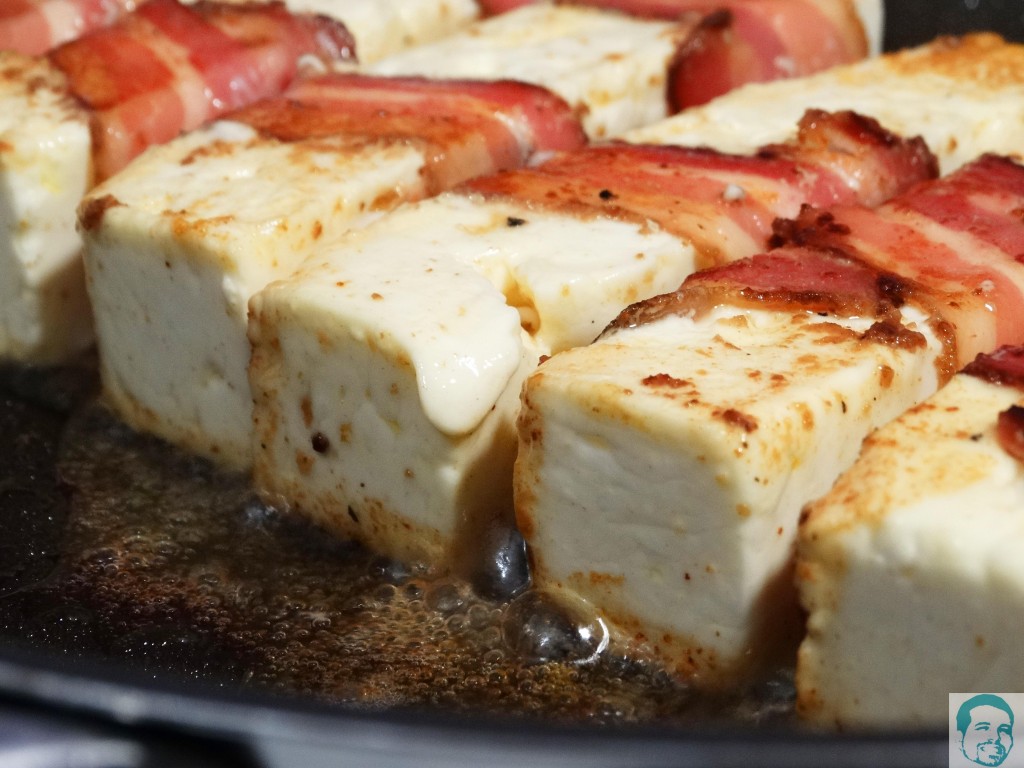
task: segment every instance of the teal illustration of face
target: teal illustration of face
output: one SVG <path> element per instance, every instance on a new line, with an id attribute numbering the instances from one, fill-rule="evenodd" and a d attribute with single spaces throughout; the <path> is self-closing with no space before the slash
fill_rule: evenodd
<path id="1" fill-rule="evenodd" d="M 998 766 L 1002 764 L 1013 745 L 1012 726 L 1012 718 L 1007 712 L 997 707 L 986 705 L 980 705 L 972 708 L 970 722 L 966 729 L 962 731 L 961 750 L 967 759 L 984 766 Z"/>

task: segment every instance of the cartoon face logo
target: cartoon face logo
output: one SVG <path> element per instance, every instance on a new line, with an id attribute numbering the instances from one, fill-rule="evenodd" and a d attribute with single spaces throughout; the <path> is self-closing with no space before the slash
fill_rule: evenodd
<path id="1" fill-rule="evenodd" d="M 1003 763 L 1013 746 L 1013 731 L 1014 715 L 1012 709 L 1001 697 L 991 694 L 979 694 L 968 699 L 960 706 L 957 716 L 957 727 L 960 737 L 960 746 L 962 754 L 969 760 L 981 766 L 999 766 Z"/>

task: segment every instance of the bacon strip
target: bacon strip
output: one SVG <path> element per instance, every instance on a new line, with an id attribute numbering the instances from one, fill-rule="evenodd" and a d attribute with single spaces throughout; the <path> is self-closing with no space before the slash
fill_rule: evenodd
<path id="1" fill-rule="evenodd" d="M 980 354 L 964 368 L 963 373 L 999 385 L 1011 387 L 1024 391 L 1024 346 L 1010 346 L 1006 345 L 989 354 Z M 996 426 L 996 436 L 1002 448 L 1010 455 L 1019 461 L 1024 462 L 1024 407 L 1015 405 L 999 414 Z"/>
<path id="2" fill-rule="evenodd" d="M 674 111 L 701 104 L 744 84 L 807 75 L 840 64 L 859 60 L 869 53 L 865 31 L 851 4 L 847 2 L 804 0 L 754 0 L 727 2 L 712 0 L 609 0 L 609 4 L 630 5 L 658 9 L 663 13 L 698 10 L 708 14 L 677 59 L 669 83 L 669 104 Z"/>
<path id="3" fill-rule="evenodd" d="M 135 8 L 135 0 L 4 0 L 0 7 L 0 50 L 12 50 L 29 55 L 39 55 L 62 43 L 108 25 Z"/>
<path id="4" fill-rule="evenodd" d="M 957 328 L 958 366 L 963 366 L 977 355 L 1002 345 L 1024 342 L 1024 266 L 1019 258 L 1024 252 L 1024 223 L 1020 220 L 1024 204 L 1024 168 L 1008 158 L 987 155 L 938 181 L 917 187 L 873 211 L 860 207 L 834 208 L 828 215 L 827 227 L 822 227 L 819 212 L 805 210 L 795 222 L 779 223 L 776 241 L 819 248 L 839 248 L 878 268 L 895 271 L 927 289 L 936 302 L 932 308 Z"/>
<path id="5" fill-rule="evenodd" d="M 281 3 L 237 5 L 203 2 L 187 7 L 173 0 L 151 0 L 118 24 L 57 48 L 50 55 L 50 60 L 68 76 L 72 93 L 91 110 L 94 162 L 98 181 L 114 173 L 151 144 L 163 142 L 214 117 L 280 91 L 296 77 L 301 56 L 312 55 L 328 62 L 353 57 L 354 43 L 344 26 L 325 17 L 289 14 Z"/>
<path id="6" fill-rule="evenodd" d="M 577 216 L 610 216 L 644 222 L 652 221 L 696 245 L 702 267 L 738 259 L 765 248 L 775 217 L 796 215 L 802 203 L 826 206 L 842 202 L 859 202 L 872 206 L 916 182 L 936 176 L 936 160 L 919 139 L 903 140 L 891 135 L 873 121 L 850 113 L 829 114 L 812 110 L 801 121 L 798 136 L 792 144 L 768 146 L 755 157 L 726 155 L 709 149 L 611 144 L 557 157 L 538 167 L 477 179 L 464 187 L 465 191 L 515 200 Z"/>
<path id="7" fill-rule="evenodd" d="M 686 281 L 689 306 L 709 308 L 725 300 L 763 308 L 773 307 L 787 310 L 797 307 L 812 313 L 885 316 L 892 309 L 901 306 L 909 289 L 897 276 L 874 269 L 859 261 L 837 253 L 783 247 L 770 252 L 697 273 Z"/>
<path id="8" fill-rule="evenodd" d="M 561 0 L 560 4 L 581 5 L 620 11 L 638 17 L 663 20 L 693 19 L 694 32 L 677 54 L 670 73 L 667 96 L 671 113 L 701 104 L 744 84 L 810 74 L 836 65 L 859 60 L 869 53 L 866 31 L 849 0 Z M 486 14 L 498 14 L 529 4 L 536 0 L 482 0 L 481 5 Z"/>
<path id="9" fill-rule="evenodd" d="M 1024 343 L 1024 265 L 1018 259 L 1018 236 L 1009 235 L 1013 228 L 1024 229 L 1020 213 L 1024 206 L 1024 168 L 1009 159 L 987 156 L 944 178 L 916 185 L 876 210 L 861 205 L 839 206 L 825 212 L 806 207 L 796 220 L 776 222 L 771 252 L 689 277 L 678 291 L 630 306 L 609 326 L 608 332 L 653 321 L 665 315 L 700 313 L 717 304 L 877 317 L 878 323 L 871 333 L 876 340 L 906 345 L 920 342 L 899 323 L 898 309 L 913 300 L 932 315 L 936 329 L 947 341 L 947 353 L 940 362 L 941 374 L 947 378 L 976 355 L 1000 345 Z M 964 225 L 975 211 L 981 221 L 976 232 Z M 1009 370 L 1009 359 L 999 358 Z"/>
<path id="10" fill-rule="evenodd" d="M 980 354 L 963 369 L 963 373 L 980 378 L 991 383 L 1014 387 L 1024 390 L 1024 346 L 1016 346 L 1004 345 L 993 352 L 986 354 Z"/>
<path id="11" fill-rule="evenodd" d="M 864 339 L 915 350 L 926 345 L 922 332 L 904 327 L 898 310 L 919 287 L 895 273 L 882 271 L 840 251 L 793 246 L 781 248 L 691 275 L 677 291 L 639 302 L 623 310 L 603 333 L 610 334 L 620 329 L 636 327 L 670 315 L 700 315 L 722 304 L 768 310 L 829 315 L 873 317 L 875 322 L 864 334 Z M 940 375 L 946 380 L 954 373 L 952 332 L 943 322 L 937 321 L 934 327 L 948 348 L 939 363 Z"/>
<path id="12" fill-rule="evenodd" d="M 587 143 L 582 126 L 567 102 L 543 88 L 514 81 L 489 82 L 416 78 L 391 78 L 336 73 L 297 82 L 284 96 L 268 99 L 230 115 L 231 119 L 250 124 L 262 133 L 283 141 L 339 136 L 418 144 L 428 159 L 427 189 L 432 194 L 478 175 L 521 166 L 537 151 L 573 150 Z"/>
<path id="13" fill-rule="evenodd" d="M 478 4 L 485 16 L 489 16 L 496 15 L 510 11 L 520 7 L 534 4 L 538 0 L 478 0 Z"/>

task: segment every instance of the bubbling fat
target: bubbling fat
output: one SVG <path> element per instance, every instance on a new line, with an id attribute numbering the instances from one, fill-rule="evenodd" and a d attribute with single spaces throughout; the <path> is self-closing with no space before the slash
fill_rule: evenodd
<path id="1" fill-rule="evenodd" d="M 713 696 L 690 690 L 652 664 L 611 654 L 603 625 L 568 617 L 525 582 L 525 550 L 520 536 L 496 525 L 474 578 L 432 577 L 424 568 L 384 560 L 258 502 L 244 476 L 228 474 L 152 438 L 133 433 L 100 405 L 87 405 L 75 414 L 40 462 L 56 461 L 59 480 L 52 465 L 19 472 L 20 482 L 47 480 L 68 502 L 57 554 L 52 530 L 35 550 L 49 550 L 50 559 L 0 605 L 0 640 L 115 661 L 161 679 L 202 680 L 231 687 L 277 691 L 366 710 L 424 708 L 471 715 L 524 716 L 565 723 L 641 723 L 683 727 L 708 719 L 746 722 L 793 721 L 793 693 L 789 669 L 743 690 Z M 43 510 L 24 504 L 19 514 L 43 517 L 52 513 L 52 493 Z M 0 416 L 12 405 L 0 399 Z"/>

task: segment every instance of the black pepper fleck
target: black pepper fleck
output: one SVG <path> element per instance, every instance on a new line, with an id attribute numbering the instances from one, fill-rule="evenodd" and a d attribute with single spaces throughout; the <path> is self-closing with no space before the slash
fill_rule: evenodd
<path id="1" fill-rule="evenodd" d="M 526 220 L 518 217 L 510 216 L 507 219 L 507 226 L 512 227 L 518 227 L 526 224 Z"/>
<path id="2" fill-rule="evenodd" d="M 618 196 L 608 189 L 602 189 L 599 193 L 600 198 L 605 201 L 614 199 Z"/>
<path id="3" fill-rule="evenodd" d="M 311 444 L 314 451 L 321 454 L 326 453 L 330 447 L 330 441 L 324 433 L 318 431 L 312 435 Z"/>

